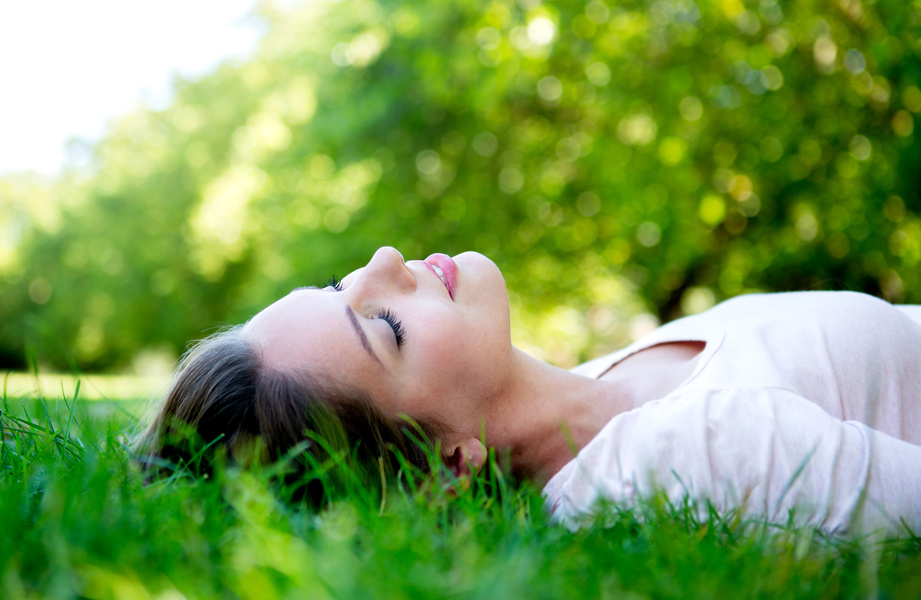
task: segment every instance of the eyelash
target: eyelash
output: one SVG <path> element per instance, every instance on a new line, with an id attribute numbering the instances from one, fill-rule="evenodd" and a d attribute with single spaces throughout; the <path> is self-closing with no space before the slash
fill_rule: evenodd
<path id="1" fill-rule="evenodd" d="M 402 345 L 405 341 L 405 332 L 401 323 L 389 309 L 387 309 L 377 314 L 377 317 L 386 321 L 393 330 L 396 341 L 398 347 Z"/>
<path id="2" fill-rule="evenodd" d="M 333 288 L 337 291 L 342 291 L 341 280 L 334 275 L 327 280 L 326 285 Z"/>
<path id="3" fill-rule="evenodd" d="M 405 331 L 402 324 L 390 310 L 386 309 L 375 316 L 384 320 L 393 330 L 396 341 L 398 347 L 404 343 L 405 339 Z M 333 288 L 337 292 L 342 290 L 341 280 L 334 275 L 327 280 L 326 285 Z"/>

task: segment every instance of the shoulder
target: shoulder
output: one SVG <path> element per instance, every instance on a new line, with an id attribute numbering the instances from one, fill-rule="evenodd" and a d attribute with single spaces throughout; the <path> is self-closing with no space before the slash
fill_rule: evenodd
<path id="1" fill-rule="evenodd" d="M 618 361 L 621 356 L 628 349 L 624 348 L 615 352 L 588 361 L 568 370 L 572 373 L 591 378 L 596 378 L 606 371 L 613 363 Z"/>
<path id="2" fill-rule="evenodd" d="M 818 406 L 783 388 L 755 387 L 735 389 L 686 390 L 619 415 L 610 421 L 586 447 L 548 483 L 544 491 L 549 508 L 562 514 L 587 514 L 599 499 L 631 503 L 660 491 L 671 497 L 680 498 L 702 488 L 727 496 L 722 502 L 728 505 L 740 500 L 742 491 L 758 485 L 763 464 L 768 462 L 778 435 L 784 436 L 791 423 L 808 423 L 824 412 Z M 734 477 L 730 485 L 713 487 L 729 473 Z"/>
<path id="3" fill-rule="evenodd" d="M 893 310 L 892 305 L 883 300 L 863 293 L 846 291 L 807 291 L 805 292 L 789 292 L 753 294 L 743 295 L 724 301 L 709 311 L 720 315 L 735 314 L 742 317 L 761 316 L 775 314 L 788 317 L 806 313 L 823 313 L 828 310 L 841 311 Z"/>

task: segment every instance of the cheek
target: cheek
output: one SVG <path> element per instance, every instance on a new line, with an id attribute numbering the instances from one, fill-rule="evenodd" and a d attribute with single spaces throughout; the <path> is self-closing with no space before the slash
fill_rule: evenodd
<path id="1" fill-rule="evenodd" d="M 421 330 L 418 348 L 413 349 L 419 352 L 419 364 L 424 374 L 422 378 L 430 389 L 435 386 L 444 393 L 466 390 L 474 395 L 481 395 L 487 390 L 493 388 L 505 367 L 506 346 L 510 349 L 510 343 L 503 345 L 501 332 L 489 323 L 471 319 L 444 319 Z"/>
<path id="2" fill-rule="evenodd" d="M 436 317 L 428 318 L 420 318 L 415 321 L 415 327 L 409 342 L 414 344 L 413 350 L 426 368 L 434 368 L 434 372 L 441 372 L 450 365 L 465 360 L 467 352 L 468 341 L 467 336 L 474 334 L 457 323 L 450 320 Z"/>
<path id="3" fill-rule="evenodd" d="M 420 316 L 414 320 L 412 330 L 407 329 L 407 341 L 404 349 L 410 385 L 413 394 L 426 395 L 433 394 L 441 396 L 448 390 L 463 384 L 464 379 L 475 373 L 471 358 L 475 350 L 469 342 L 468 336 L 472 334 L 456 323 L 443 318 L 439 319 L 433 315 L 430 319 Z"/>

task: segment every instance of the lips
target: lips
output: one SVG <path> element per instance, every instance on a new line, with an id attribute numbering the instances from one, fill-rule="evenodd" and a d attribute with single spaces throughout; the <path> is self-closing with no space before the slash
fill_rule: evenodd
<path id="1" fill-rule="evenodd" d="M 457 266 L 451 257 L 440 253 L 436 253 L 426 258 L 424 262 L 431 266 L 435 272 L 443 282 L 452 300 L 454 300 L 455 296 L 457 281 Z"/>

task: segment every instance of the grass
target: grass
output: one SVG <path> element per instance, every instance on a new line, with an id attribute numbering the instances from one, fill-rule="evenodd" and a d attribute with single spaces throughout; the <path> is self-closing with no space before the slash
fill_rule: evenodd
<path id="1" fill-rule="evenodd" d="M 226 469 L 207 481 L 179 475 L 147 486 L 129 459 L 126 444 L 141 403 L 84 402 L 75 387 L 68 395 L 2 395 L 0 454 L 0 596 L 4 598 L 442 598 L 708 598 L 721 597 L 806 598 L 921 597 L 921 539 L 867 544 L 826 537 L 812 530 L 762 526 L 744 528 L 728 517 L 698 522 L 692 511 L 649 504 L 639 514 L 611 511 L 608 527 L 592 527 L 575 533 L 548 521 L 537 490 L 492 479 L 504 491 L 498 496 L 484 492 L 490 482 L 481 481 L 454 495 L 440 479 L 389 484 L 384 503 L 377 492 L 356 488 L 320 512 L 280 502 L 265 472 L 246 473 Z M 426 485 L 425 491 L 412 493 L 412 483 Z"/>

